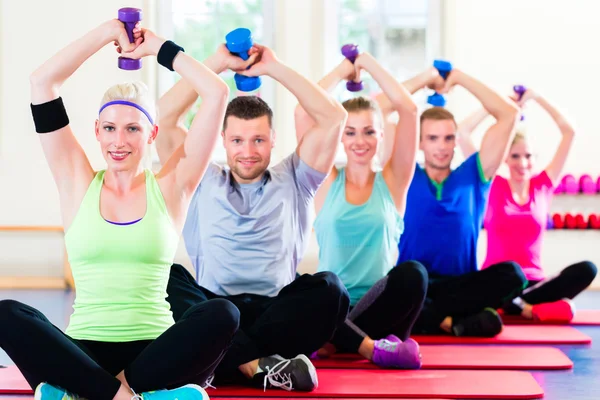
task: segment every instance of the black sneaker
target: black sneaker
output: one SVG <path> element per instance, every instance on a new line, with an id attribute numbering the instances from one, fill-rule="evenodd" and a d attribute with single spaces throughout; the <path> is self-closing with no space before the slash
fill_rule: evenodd
<path id="1" fill-rule="evenodd" d="M 271 388 L 280 388 L 289 391 L 313 391 L 318 385 L 317 373 L 315 368 L 308 358 L 304 355 L 299 355 L 292 359 L 285 359 L 278 355 L 260 358 L 259 361 L 259 367 L 263 372 L 256 374 L 254 379 L 262 379 L 262 385 L 264 389 Z"/>
<path id="2" fill-rule="evenodd" d="M 452 330 L 455 336 L 489 337 L 493 337 L 500 333 L 503 327 L 501 318 L 495 309 L 487 308 L 477 314 L 466 317 L 453 323 Z"/>

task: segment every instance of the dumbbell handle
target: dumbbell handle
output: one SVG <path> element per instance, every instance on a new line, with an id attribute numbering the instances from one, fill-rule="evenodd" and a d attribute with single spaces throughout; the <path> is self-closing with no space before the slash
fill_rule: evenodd
<path id="1" fill-rule="evenodd" d="M 521 85 L 515 85 L 513 88 L 514 92 L 519 95 L 518 101 L 519 99 L 520 101 L 526 91 L 527 89 L 525 86 Z"/>
<path id="2" fill-rule="evenodd" d="M 360 53 L 358 46 L 354 44 L 347 44 L 342 47 L 341 52 L 343 56 L 347 58 L 350 62 L 354 63 L 356 59 Z M 346 85 L 347 90 L 353 92 L 357 92 L 363 90 L 363 83 L 362 82 L 348 81 L 347 80 Z"/>

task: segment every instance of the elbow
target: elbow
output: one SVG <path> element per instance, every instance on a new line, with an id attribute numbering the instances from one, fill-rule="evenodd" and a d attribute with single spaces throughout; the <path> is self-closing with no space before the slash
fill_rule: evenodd
<path id="1" fill-rule="evenodd" d="M 344 107 L 340 103 L 336 101 L 332 101 L 332 106 L 316 118 L 317 125 L 327 129 L 331 129 L 345 126 L 348 117 L 348 113 Z"/>
<path id="2" fill-rule="evenodd" d="M 348 113 L 346 109 L 338 102 L 336 101 L 335 103 L 334 110 L 332 113 L 332 122 L 337 126 L 344 126 L 346 123 L 348 117 Z"/>
<path id="3" fill-rule="evenodd" d="M 520 110 L 518 106 L 506 102 L 506 106 L 502 113 L 498 118 L 498 122 L 503 121 L 505 124 L 510 126 L 513 131 L 520 120 Z"/>
<path id="4" fill-rule="evenodd" d="M 51 86 L 51 83 L 49 78 L 46 73 L 45 74 L 43 70 L 39 69 L 38 69 L 31 73 L 29 77 L 30 84 L 32 88 L 42 88 L 46 87 Z"/>
<path id="5" fill-rule="evenodd" d="M 228 100 L 230 95 L 230 89 L 228 85 L 220 78 L 219 79 L 219 83 L 218 88 L 216 91 L 217 96 L 220 96 L 220 99 L 225 101 L 226 104 Z"/>
<path id="6" fill-rule="evenodd" d="M 411 101 L 406 104 L 400 103 L 394 104 L 394 108 L 396 112 L 397 111 L 399 116 L 407 118 L 417 118 L 418 114 L 418 108 L 416 104 L 412 101 Z"/>

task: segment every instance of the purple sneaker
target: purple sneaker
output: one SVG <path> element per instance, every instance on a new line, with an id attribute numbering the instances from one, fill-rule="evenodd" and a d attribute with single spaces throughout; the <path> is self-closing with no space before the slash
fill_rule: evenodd
<path id="1" fill-rule="evenodd" d="M 391 342 L 402 343 L 402 340 L 396 336 L 392 334 L 391 334 L 387 336 L 386 339 Z"/>
<path id="2" fill-rule="evenodd" d="M 419 369 L 421 366 L 421 356 L 418 343 L 410 338 L 404 342 L 399 341 L 392 341 L 387 338 L 375 341 L 375 345 L 372 362 L 379 366 L 386 368 L 413 369 Z"/>

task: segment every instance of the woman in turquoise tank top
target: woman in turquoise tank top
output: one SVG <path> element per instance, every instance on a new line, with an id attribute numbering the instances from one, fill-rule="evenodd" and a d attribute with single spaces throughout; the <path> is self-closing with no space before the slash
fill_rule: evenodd
<path id="1" fill-rule="evenodd" d="M 137 26 L 133 31 L 135 42 L 131 44 L 123 23 L 116 19 L 105 22 L 56 54 L 31 75 L 32 113 L 46 159 L 58 188 L 65 233 L 65 241 L 77 290 L 73 313 L 66 333 L 61 332 L 39 311 L 13 300 L 0 301 L 0 344 L 21 371 L 35 392 L 36 399 L 164 400 L 173 399 L 207 399 L 204 387 L 226 350 L 239 324 L 239 311 L 227 300 L 211 300 L 190 308 L 176 324 L 166 298 L 166 286 L 190 200 L 206 169 L 223 120 L 229 93 L 228 85 L 214 73 L 224 66 L 241 71 L 254 61 L 255 55 L 245 62 L 231 55 L 223 46 L 203 64 L 186 55 L 179 46 Z M 158 133 L 155 108 L 143 83 L 118 84 L 109 89 L 102 100 L 94 131 L 107 167 L 99 173 L 93 170 L 71 127 L 58 89 L 90 56 L 113 41 L 123 58 L 118 62 L 123 69 L 134 69 L 139 59 L 153 54 L 161 65 L 180 74 L 203 100 L 183 145 L 174 150 L 157 175 L 142 166 Z"/>
<path id="2" fill-rule="evenodd" d="M 415 169 L 418 135 L 417 107 L 406 89 L 398 82 L 369 53 L 361 53 L 352 64 L 347 58 L 318 83 L 327 90 L 333 90 L 341 80 L 359 81 L 361 69 L 369 72 L 379 85 L 399 116 L 398 129 L 392 134 L 391 153 L 381 170 L 375 169 L 375 161 L 383 136 L 383 118 L 372 100 L 360 96 L 342 103 L 349 113 L 342 140 L 347 159 L 346 168 L 334 168 L 315 196 L 317 216 L 314 226 L 319 246 L 319 271 L 332 271 L 339 276 L 350 294 L 351 308 L 348 319 L 337 331 L 333 339 L 313 356 L 326 357 L 337 351 L 358 353 L 381 367 L 414 369 L 420 368 L 421 362 L 418 344 L 409 337 L 413 324 L 421 309 L 426 291 L 427 274 L 423 266 L 417 262 L 410 261 L 394 267 L 395 253 L 402 230 L 407 191 Z M 298 141 L 314 122 L 299 106 L 296 113 L 296 129 L 299 134 Z"/>

